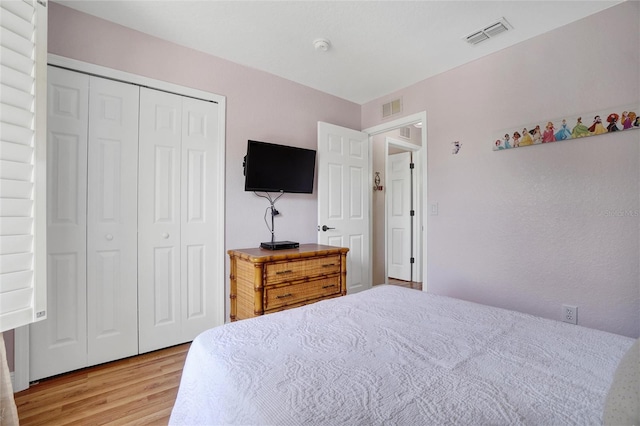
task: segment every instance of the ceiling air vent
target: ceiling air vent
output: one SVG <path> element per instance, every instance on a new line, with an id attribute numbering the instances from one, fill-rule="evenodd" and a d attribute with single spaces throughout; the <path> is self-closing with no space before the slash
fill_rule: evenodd
<path id="1" fill-rule="evenodd" d="M 505 18 L 501 18 L 500 20 L 491 24 L 487 26 L 482 30 L 476 31 L 469 35 L 464 38 L 470 44 L 474 45 L 493 37 L 497 35 L 512 29 L 511 25 L 507 22 Z"/>
<path id="2" fill-rule="evenodd" d="M 467 42 L 474 45 L 488 39 L 490 37 L 483 32 L 484 31 L 480 31 L 466 37 Z"/>
<path id="3" fill-rule="evenodd" d="M 484 33 L 488 35 L 489 37 L 493 37 L 503 32 L 508 31 L 508 29 L 506 25 L 502 22 L 498 22 L 484 29 Z"/>
<path id="4" fill-rule="evenodd" d="M 402 104 L 401 99 L 397 99 L 392 101 L 391 101 L 382 105 L 382 114 L 383 118 L 389 117 L 390 116 L 401 112 L 402 110 Z"/>

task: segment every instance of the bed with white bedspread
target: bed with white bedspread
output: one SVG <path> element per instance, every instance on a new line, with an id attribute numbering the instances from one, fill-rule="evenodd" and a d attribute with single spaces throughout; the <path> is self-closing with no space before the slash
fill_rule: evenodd
<path id="1" fill-rule="evenodd" d="M 252 424 L 257 425 L 423 425 L 427 424 L 450 425 L 524 424 L 531 425 L 571 424 L 582 425 L 601 424 L 606 395 L 619 362 L 635 340 L 626 337 L 520 313 L 393 286 L 376 286 L 371 290 L 294 309 L 228 324 L 205 332 L 195 339 L 189 351 L 170 423 L 190 425 Z"/>

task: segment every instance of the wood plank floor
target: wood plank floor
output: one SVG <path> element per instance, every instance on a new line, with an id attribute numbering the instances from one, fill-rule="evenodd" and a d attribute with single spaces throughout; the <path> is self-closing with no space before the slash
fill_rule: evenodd
<path id="1" fill-rule="evenodd" d="M 190 343 L 170 348 L 64 374 L 31 385 L 29 389 L 15 394 L 15 398 L 21 426 L 34 425 L 167 425 L 176 396 L 185 359 Z"/>
<path id="2" fill-rule="evenodd" d="M 413 289 L 422 290 L 422 282 L 406 281 L 393 278 L 388 278 L 388 284 L 393 285 L 410 288 Z"/>

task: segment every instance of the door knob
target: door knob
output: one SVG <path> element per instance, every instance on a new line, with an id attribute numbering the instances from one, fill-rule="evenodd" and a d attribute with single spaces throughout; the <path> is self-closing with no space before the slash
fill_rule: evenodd
<path id="1" fill-rule="evenodd" d="M 321 231 L 327 232 L 325 231 L 332 229 L 336 229 L 334 228 L 326 226 L 328 225 L 323 225 L 321 229 L 323 230 Z"/>
<path id="2" fill-rule="evenodd" d="M 168 234 L 170 233 L 163 233 L 162 236 L 164 239 L 168 239 L 170 235 Z"/>
<path id="3" fill-rule="evenodd" d="M 114 239 L 112 238 L 114 238 L 112 234 L 106 234 L 106 237 L 105 235 L 106 240 L 110 241 Z"/>

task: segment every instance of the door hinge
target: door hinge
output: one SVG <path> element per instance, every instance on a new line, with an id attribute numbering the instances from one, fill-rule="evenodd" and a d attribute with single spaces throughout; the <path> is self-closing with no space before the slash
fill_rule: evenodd
<path id="1" fill-rule="evenodd" d="M 414 169 L 415 164 L 414 163 L 410 163 L 409 166 L 410 169 Z"/>
<path id="2" fill-rule="evenodd" d="M 410 259 L 410 264 L 414 264 L 415 263 L 415 259 L 416 258 L 412 257 Z"/>
<path id="3" fill-rule="evenodd" d="M 411 217 L 415 216 L 415 210 L 410 210 L 410 216 L 413 216 Z"/>

